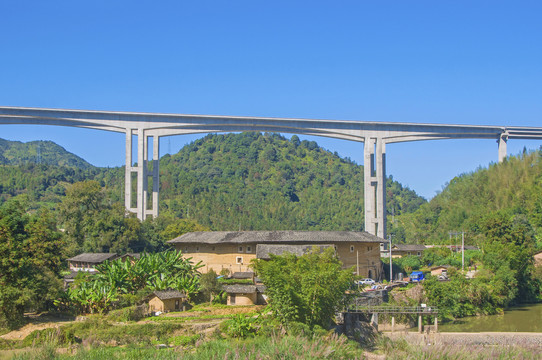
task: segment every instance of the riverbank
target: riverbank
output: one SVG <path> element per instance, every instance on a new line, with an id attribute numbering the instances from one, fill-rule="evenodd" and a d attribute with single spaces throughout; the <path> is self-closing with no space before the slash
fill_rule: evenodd
<path id="1" fill-rule="evenodd" d="M 450 332 L 444 333 L 435 333 L 423 334 L 411 332 L 382 332 L 383 335 L 395 341 L 403 339 L 412 345 L 429 346 L 441 345 L 452 346 L 519 346 L 529 348 L 540 348 L 542 351 L 542 333 L 524 332 L 491 332 L 469 333 Z"/>

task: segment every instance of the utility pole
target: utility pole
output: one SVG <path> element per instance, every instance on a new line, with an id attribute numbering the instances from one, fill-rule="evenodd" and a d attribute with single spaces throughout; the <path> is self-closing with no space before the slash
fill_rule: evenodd
<path id="1" fill-rule="evenodd" d="M 465 271 L 465 232 L 463 231 L 461 231 L 461 271 Z"/>
<path id="2" fill-rule="evenodd" d="M 462 271 L 464 271 L 464 231 L 459 232 L 455 231 L 450 231 L 449 233 L 450 237 L 450 241 L 452 236 L 453 235 L 457 237 L 457 235 L 461 234 L 462 238 L 462 244 L 461 248 L 462 256 Z"/>
<path id="3" fill-rule="evenodd" d="M 391 238 L 392 240 L 392 235 L 390 235 L 388 236 L 389 242 L 389 261 L 390 279 L 390 284 L 393 280 L 392 269 L 392 243 Z"/>

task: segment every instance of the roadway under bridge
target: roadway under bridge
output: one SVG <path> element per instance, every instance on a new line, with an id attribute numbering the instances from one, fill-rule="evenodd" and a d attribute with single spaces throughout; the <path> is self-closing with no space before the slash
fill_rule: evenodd
<path id="1" fill-rule="evenodd" d="M 364 143 L 364 183 L 365 230 L 382 238 L 386 238 L 386 194 L 385 190 L 386 168 L 386 144 L 402 142 L 445 139 L 495 139 L 498 144 L 498 160 L 503 161 L 507 154 L 506 147 L 508 139 L 542 139 L 542 127 L 491 126 L 360 121 L 225 116 L 124 112 L 57 109 L 10 107 L 0 107 L 0 124 L 24 124 L 65 126 L 94 129 L 124 133 L 126 137 L 125 204 L 127 210 L 134 213 L 142 220 L 149 216 L 158 217 L 159 185 L 159 139 L 166 136 L 207 133 L 254 131 L 263 132 L 274 132 L 327 137 Z M 134 145 L 137 149 L 137 159 L 132 159 L 132 152 Z M 132 194 L 133 175 L 136 182 L 136 192 Z M 152 178 L 153 189 L 149 189 L 149 178 Z M 152 158 L 148 155 L 152 146 Z"/>

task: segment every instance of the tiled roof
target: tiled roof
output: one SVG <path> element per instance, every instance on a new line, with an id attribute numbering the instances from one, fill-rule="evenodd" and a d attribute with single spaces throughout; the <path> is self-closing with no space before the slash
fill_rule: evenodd
<path id="1" fill-rule="evenodd" d="M 131 257 L 137 260 L 141 258 L 141 253 L 127 253 L 121 256 L 122 258 L 127 257 Z"/>
<path id="2" fill-rule="evenodd" d="M 384 240 L 366 232 L 336 231 L 244 231 L 238 232 L 217 231 L 215 232 L 192 232 L 184 234 L 167 242 L 171 244 L 180 243 L 197 243 L 208 244 L 231 243 L 235 244 L 248 243 L 319 243 L 352 242 L 376 242 L 380 243 Z"/>
<path id="3" fill-rule="evenodd" d="M 392 252 L 393 254 L 393 250 L 406 251 L 422 251 L 426 250 L 426 249 L 425 245 L 411 244 L 397 244 L 392 246 Z"/>
<path id="4" fill-rule="evenodd" d="M 160 291 L 154 291 L 153 294 L 157 296 L 160 300 L 174 299 L 179 298 L 186 298 L 186 295 L 176 290 L 164 290 Z"/>
<path id="5" fill-rule="evenodd" d="M 254 272 L 235 272 L 234 274 L 233 272 L 232 278 L 237 279 L 253 279 L 254 277 Z"/>
<path id="6" fill-rule="evenodd" d="M 70 261 L 74 261 L 92 263 L 101 263 L 106 260 L 112 260 L 118 257 L 118 253 L 83 253 L 73 257 L 66 260 Z"/>
<path id="7" fill-rule="evenodd" d="M 257 291 L 257 287 L 254 285 L 242 285 L 238 284 L 236 285 L 224 285 L 223 288 L 225 292 L 237 294 L 238 293 L 253 293 Z"/>
<path id="8" fill-rule="evenodd" d="M 315 247 L 319 248 L 319 251 L 322 252 L 326 248 L 333 247 L 333 245 L 325 244 L 318 244 L 296 245 L 290 245 L 258 244 L 256 247 L 256 255 L 258 259 L 263 259 L 267 260 L 270 259 L 270 255 L 282 255 L 288 253 L 298 256 L 301 256 L 308 253 Z"/>

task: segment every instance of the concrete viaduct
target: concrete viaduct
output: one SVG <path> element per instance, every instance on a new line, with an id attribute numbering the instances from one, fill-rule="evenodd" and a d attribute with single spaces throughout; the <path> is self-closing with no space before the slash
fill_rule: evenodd
<path id="1" fill-rule="evenodd" d="M 542 139 L 542 127 L 494 126 L 431 124 L 387 122 L 248 117 L 149 113 L 75 110 L 13 107 L 0 107 L 0 124 L 26 124 L 67 126 L 94 129 L 124 133 L 126 137 L 125 204 L 128 211 L 136 213 L 139 219 L 158 215 L 159 175 L 159 138 L 165 136 L 205 133 L 254 131 L 263 132 L 276 132 L 327 137 L 364 143 L 364 183 L 365 230 L 384 239 L 386 235 L 386 193 L 385 189 L 386 169 L 386 144 L 401 142 L 444 139 L 495 139 L 498 144 L 498 160 L 503 161 L 507 154 L 506 147 L 508 139 Z M 132 195 L 132 174 L 137 176 L 137 192 Z M 132 151 L 134 144 L 137 148 L 137 165 L 133 167 Z M 148 178 L 152 178 L 153 189 L 148 189 Z M 147 156 L 152 145 L 152 157 Z M 149 195 L 152 191 L 152 201 Z"/>

